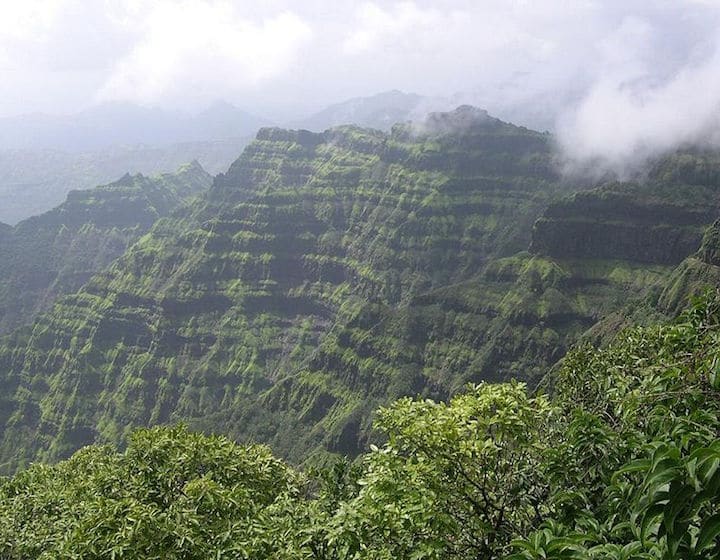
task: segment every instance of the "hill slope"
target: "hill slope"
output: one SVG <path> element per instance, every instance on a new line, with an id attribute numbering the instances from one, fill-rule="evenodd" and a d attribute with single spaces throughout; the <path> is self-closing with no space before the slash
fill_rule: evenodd
<path id="1" fill-rule="evenodd" d="M 75 292 L 95 273 L 100 271 L 122 254 L 130 244 L 146 232 L 161 217 L 168 215 L 191 197 L 207 189 L 212 179 L 196 161 L 181 168 L 177 173 L 148 178 L 141 175 L 127 176 L 111 184 L 84 191 L 72 191 L 62 205 L 42 215 L 25 220 L 13 228 L 4 228 L 0 234 L 0 333 L 30 322 L 41 311 L 48 309 L 59 295 Z"/>

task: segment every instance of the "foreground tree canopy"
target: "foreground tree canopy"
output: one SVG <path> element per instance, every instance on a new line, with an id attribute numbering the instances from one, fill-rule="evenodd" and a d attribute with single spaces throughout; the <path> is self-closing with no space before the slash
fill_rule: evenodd
<path id="1" fill-rule="evenodd" d="M 712 559 L 720 556 L 720 300 L 715 294 L 701 298 L 673 324 L 625 331 L 606 349 L 579 348 L 572 352 L 547 382 L 548 394 L 530 395 L 521 383 L 473 386 L 447 403 L 404 399 L 378 412 L 375 427 L 387 435 L 386 443 L 369 451 L 354 464 L 340 463 L 324 471 L 301 473 L 273 457 L 266 446 L 238 446 L 227 439 L 196 434 L 179 425 L 135 431 L 123 453 L 101 445 L 88 447 L 55 466 L 36 465 L 0 483 L 0 559 L 54 558 L 213 559 L 247 558 L 380 559 L 402 558 L 623 559 Z"/>

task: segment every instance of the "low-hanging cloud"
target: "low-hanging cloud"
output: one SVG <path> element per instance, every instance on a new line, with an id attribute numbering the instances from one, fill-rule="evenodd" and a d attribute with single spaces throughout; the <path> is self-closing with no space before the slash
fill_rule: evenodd
<path id="1" fill-rule="evenodd" d="M 716 145 L 720 136 L 720 45 L 714 37 L 695 44 L 673 67 L 650 55 L 658 42 L 664 39 L 659 30 L 643 21 L 629 17 L 599 49 L 607 58 L 600 71 L 576 105 L 558 115 L 557 134 L 570 165 L 586 165 L 590 163 L 613 170 L 622 176 L 637 170 L 647 159 L 685 145 Z"/>

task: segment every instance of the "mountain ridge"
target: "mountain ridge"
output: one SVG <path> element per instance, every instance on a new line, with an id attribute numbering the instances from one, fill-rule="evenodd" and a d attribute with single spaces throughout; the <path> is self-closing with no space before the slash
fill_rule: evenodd
<path id="1" fill-rule="evenodd" d="M 13 448 L 43 459 L 64 456 L 82 443 L 97 438 L 120 442 L 127 426 L 203 416 L 260 393 L 312 358 L 321 339 L 357 314 L 366 301 L 397 305 L 430 288 L 471 276 L 494 253 L 510 254 L 527 245 L 532 224 L 550 193 L 558 190 L 548 137 L 507 124 L 488 127 L 484 120 L 459 132 L 409 137 L 402 128 L 391 134 L 345 126 L 322 133 L 263 129 L 226 173 L 218 176 L 203 199 L 173 218 L 161 220 L 114 265 L 91 279 L 81 291 L 63 298 L 28 329 L 12 333 L 0 355 L 5 387 L 13 387 L 4 406 L 2 456 L 15 464 Z M 351 440 L 356 412 L 339 401 L 330 416 L 338 418 L 327 440 Z M 25 404 L 25 378 L 43 379 L 41 391 Z M 81 379 L 88 391 L 71 397 L 67 392 Z M 11 349 L 25 347 L 24 357 Z M 313 391 L 308 398 L 326 399 Z"/>
<path id="2" fill-rule="evenodd" d="M 226 102 L 217 102 L 195 115 L 126 103 L 117 102 L 98 105 L 75 114 L 62 116 L 35 114 L 0 118 L 0 149 L 59 149 L 71 152 L 94 151 L 120 145 L 147 145 L 162 146 L 179 143 L 213 141 L 245 137 L 254 133 L 256 129 L 270 122 L 266 119 L 254 116 Z"/>
<path id="3" fill-rule="evenodd" d="M 620 312 L 632 300 L 640 313 L 653 314 L 660 288 L 678 260 L 675 252 L 649 262 L 637 251 L 595 255 L 591 244 L 587 253 L 556 255 L 541 248 L 580 235 L 584 223 L 567 219 L 580 212 L 601 231 L 613 231 L 618 215 L 639 235 L 644 235 L 652 208 L 661 207 L 664 231 L 683 233 L 687 216 L 698 247 L 704 220 L 714 212 L 718 192 L 712 183 L 698 185 L 693 169 L 713 168 L 712 158 L 695 154 L 671 155 L 661 177 L 652 184 L 615 183 L 573 195 L 578 186 L 561 181 L 552 137 L 495 119 L 480 110 L 462 107 L 451 113 L 429 116 L 424 128 L 401 122 L 388 133 L 345 125 L 319 133 L 266 127 L 200 199 L 158 222 L 116 261 L 27 327 L 6 336 L 0 349 L 0 373 L 6 392 L 0 405 L 0 459 L 12 471 L 32 460 L 54 461 L 90 442 L 122 442 L 133 426 L 182 421 L 208 432 L 222 431 L 238 440 L 261 440 L 292 461 L 322 461 L 334 454 L 356 455 L 372 440 L 372 412 L 389 399 L 412 394 L 445 399 L 470 382 L 522 379 L 534 383 L 604 316 Z"/>
<path id="4" fill-rule="evenodd" d="M 398 90 L 392 90 L 365 97 L 358 97 L 332 104 L 316 113 L 302 119 L 292 121 L 288 124 L 292 128 L 304 128 L 318 132 L 337 126 L 352 124 L 368 128 L 374 128 L 382 130 L 389 130 L 395 123 L 411 120 L 421 116 L 421 106 L 426 105 L 430 106 L 428 98 L 414 93 L 405 93 Z"/>
<path id="5" fill-rule="evenodd" d="M 47 211 L 62 203 L 69 191 L 87 189 L 110 182 L 127 172 L 149 175 L 174 172 L 180 165 L 197 158 L 211 174 L 216 174 L 226 169 L 250 139 L 179 144 L 164 147 L 136 146 L 114 147 L 100 151 L 72 153 L 60 150 L 0 150 L 0 194 L 7 202 L 0 210 L 0 220 L 15 224 L 22 220 Z"/>

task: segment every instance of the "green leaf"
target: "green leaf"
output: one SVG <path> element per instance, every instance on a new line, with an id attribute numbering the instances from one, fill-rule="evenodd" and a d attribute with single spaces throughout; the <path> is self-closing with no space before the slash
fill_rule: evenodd
<path id="1" fill-rule="evenodd" d="M 675 527 L 675 522 L 679 514 L 692 500 L 694 493 L 692 488 L 686 486 L 679 482 L 674 481 L 671 486 L 668 496 L 668 503 L 663 512 L 663 523 L 668 534 L 672 535 L 676 534 Z"/>
<path id="2" fill-rule="evenodd" d="M 673 480 L 678 475 L 678 461 L 673 458 L 668 458 L 662 460 L 647 478 L 645 484 L 648 489 L 652 489 L 665 484 Z"/>
<path id="3" fill-rule="evenodd" d="M 613 478 L 617 477 L 618 475 L 650 470 L 651 464 L 650 459 L 645 458 L 633 461 L 624 466 L 619 469 L 614 473 Z"/>
<path id="4" fill-rule="evenodd" d="M 712 544 L 716 538 L 720 535 L 720 514 L 715 514 L 706 520 L 699 533 L 695 547 L 695 552 L 699 553 Z"/>
<path id="5" fill-rule="evenodd" d="M 650 527 L 653 523 L 659 516 L 663 514 L 665 508 L 665 504 L 653 504 L 644 512 L 640 529 L 640 539 L 644 542 L 647 538 L 647 533 Z"/>

